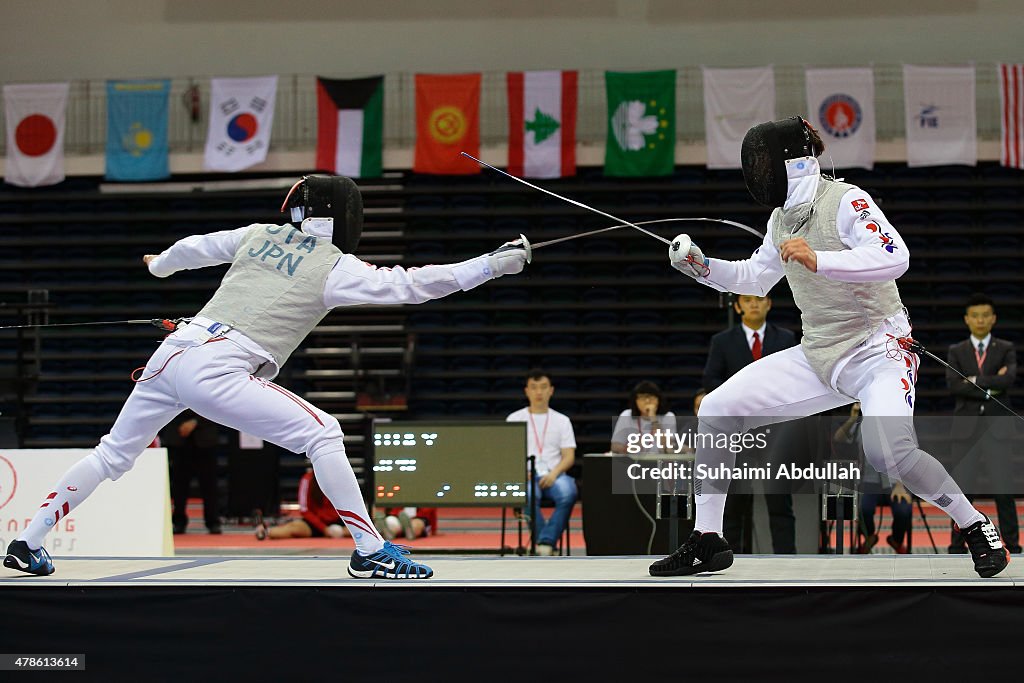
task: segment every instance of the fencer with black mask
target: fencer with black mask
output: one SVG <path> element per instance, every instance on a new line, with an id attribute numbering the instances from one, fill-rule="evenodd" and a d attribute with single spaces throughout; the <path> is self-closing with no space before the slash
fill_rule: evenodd
<path id="1" fill-rule="evenodd" d="M 913 421 L 918 356 L 900 349 L 894 340 L 910 334 L 910 325 L 895 282 L 909 267 L 909 249 L 870 195 L 861 188 L 821 175 L 817 159 L 825 149 L 818 134 L 803 118 L 797 117 L 755 125 L 746 133 L 741 150 L 743 176 L 752 198 L 773 210 L 763 242 L 746 261 L 711 260 L 684 234 L 674 239 L 668 250 L 671 266 L 715 290 L 764 296 L 785 276 L 801 313 L 803 336 L 799 345 L 753 362 L 703 398 L 698 414 L 700 433 L 715 435 L 741 432 L 767 424 L 807 416 L 859 401 L 865 418 L 862 433 L 865 456 L 876 470 L 904 483 L 906 488 L 945 511 L 964 530 L 978 574 L 986 578 L 1001 572 L 1008 562 L 1007 552 L 990 520 L 970 503 L 940 463 L 918 447 Z M 675 553 L 651 565 L 651 575 L 676 575 L 724 569 L 733 563 L 732 550 L 722 535 L 722 520 L 729 481 L 708 479 L 696 482 L 696 521 L 694 534 Z M 735 457 L 727 449 L 698 448 L 696 464 L 731 467 Z"/>
<path id="2" fill-rule="evenodd" d="M 333 176 L 306 176 L 292 187 L 281 209 L 290 213 L 291 223 L 275 224 L 256 223 L 242 228 L 183 238 L 159 255 L 146 255 L 143 260 L 152 275 L 162 278 L 182 270 L 231 263 L 216 293 L 195 317 L 166 338 L 149 360 L 109 434 L 58 482 L 23 534 L 10 544 L 4 563 L 9 568 L 44 576 L 55 570 L 42 544 L 47 532 L 107 479 L 116 480 L 128 471 L 164 425 L 185 408 L 216 422 L 308 456 L 318 483 L 349 528 L 356 545 L 347 571 L 357 578 L 416 579 L 432 576 L 430 568 L 407 557 L 405 551 L 380 538 L 373 526 L 345 451 L 342 431 L 336 418 L 270 381 L 300 343 L 332 308 L 365 304 L 416 304 L 473 288 L 500 276 L 521 272 L 528 259 L 528 248 L 519 241 L 509 242 L 493 252 L 457 264 L 380 268 L 353 256 L 362 231 L 363 210 L 360 192 L 352 179 Z"/>

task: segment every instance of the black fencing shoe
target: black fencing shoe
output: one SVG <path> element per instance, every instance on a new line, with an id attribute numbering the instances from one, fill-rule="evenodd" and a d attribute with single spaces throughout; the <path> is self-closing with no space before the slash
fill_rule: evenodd
<path id="1" fill-rule="evenodd" d="M 15 540 L 10 543 L 3 564 L 8 568 L 39 576 L 47 576 L 53 574 L 55 570 L 50 557 L 46 550 L 42 548 L 31 550 L 25 541 Z"/>
<path id="2" fill-rule="evenodd" d="M 653 563 L 649 569 L 651 576 L 677 576 L 725 570 L 733 564 L 733 553 L 727 541 L 717 533 L 710 532 L 704 533 L 694 531 L 683 545 L 668 557 Z"/>
<path id="3" fill-rule="evenodd" d="M 1009 554 L 1001 540 L 997 530 L 987 516 L 983 521 L 979 521 L 962 530 L 962 534 L 966 541 L 974 561 L 975 571 L 983 578 L 988 578 L 994 576 L 1003 570 L 1009 562 Z"/>

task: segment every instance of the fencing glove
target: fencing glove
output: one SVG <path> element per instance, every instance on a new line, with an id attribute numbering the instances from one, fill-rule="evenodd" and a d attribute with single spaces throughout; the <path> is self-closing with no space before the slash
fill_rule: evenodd
<path id="1" fill-rule="evenodd" d="M 522 271 L 525 265 L 532 260 L 532 251 L 530 243 L 524 235 L 520 235 L 519 239 L 505 243 L 500 247 L 486 255 L 489 267 L 495 277 L 505 275 L 516 274 Z"/>
<path id="2" fill-rule="evenodd" d="M 693 244 L 690 237 L 685 234 L 681 234 L 674 238 L 669 246 L 669 257 L 671 266 L 686 275 L 696 278 L 705 276 L 709 274 L 708 260 L 697 245 Z"/>

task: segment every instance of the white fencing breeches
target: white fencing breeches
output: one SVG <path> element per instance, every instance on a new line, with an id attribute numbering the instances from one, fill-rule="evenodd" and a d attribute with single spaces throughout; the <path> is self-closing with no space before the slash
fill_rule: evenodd
<path id="1" fill-rule="evenodd" d="M 703 435 L 740 433 L 769 424 L 804 417 L 859 401 L 864 419 L 861 430 L 865 457 L 875 469 L 903 482 L 909 490 L 942 508 L 963 527 L 981 517 L 938 461 L 919 448 L 913 424 L 913 410 L 918 359 L 915 355 L 900 351 L 888 335 L 899 336 L 899 330 L 887 323 L 869 340 L 842 359 L 834 389 L 821 381 L 809 364 L 801 347 L 797 346 L 766 356 L 745 367 L 703 399 L 699 410 L 698 432 Z M 728 479 L 695 481 L 697 509 L 696 530 L 721 533 Z M 711 439 L 702 439 L 695 462 L 715 469 L 720 463 L 732 468 L 736 457 L 728 448 L 704 447 Z"/>
<path id="2" fill-rule="evenodd" d="M 58 499 L 49 509 L 67 509 L 82 501 L 103 478 L 115 480 L 124 475 L 166 424 L 186 408 L 212 421 L 265 440 L 309 457 L 321 488 L 345 520 L 361 552 L 373 552 L 383 545 L 370 520 L 353 472 L 345 454 L 342 431 L 337 419 L 274 383 L 252 376 L 263 360 L 225 337 L 214 338 L 201 345 L 180 345 L 173 335 L 164 341 L 151 358 L 110 431 L 89 456 L 69 471 L 69 475 L 78 470 L 78 477 L 71 485 L 76 494 L 66 501 L 68 487 L 62 481 L 55 487 Z M 24 535 L 30 546 L 36 547 L 54 520 L 47 526 L 46 509 L 41 509 Z M 90 487 L 87 474 L 80 466 L 87 462 L 101 479 Z"/>

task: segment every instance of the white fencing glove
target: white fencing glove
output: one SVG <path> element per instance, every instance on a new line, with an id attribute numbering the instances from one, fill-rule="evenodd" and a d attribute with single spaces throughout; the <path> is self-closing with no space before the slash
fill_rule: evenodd
<path id="1" fill-rule="evenodd" d="M 671 266 L 684 274 L 694 278 L 707 276 L 710 271 L 708 260 L 687 234 L 681 234 L 674 238 L 669 246 L 669 257 Z"/>
<path id="2" fill-rule="evenodd" d="M 522 271 L 526 264 L 532 261 L 532 248 L 526 237 L 521 234 L 519 239 L 506 243 L 497 249 L 487 254 L 488 265 L 495 277 L 505 275 L 516 274 Z"/>

